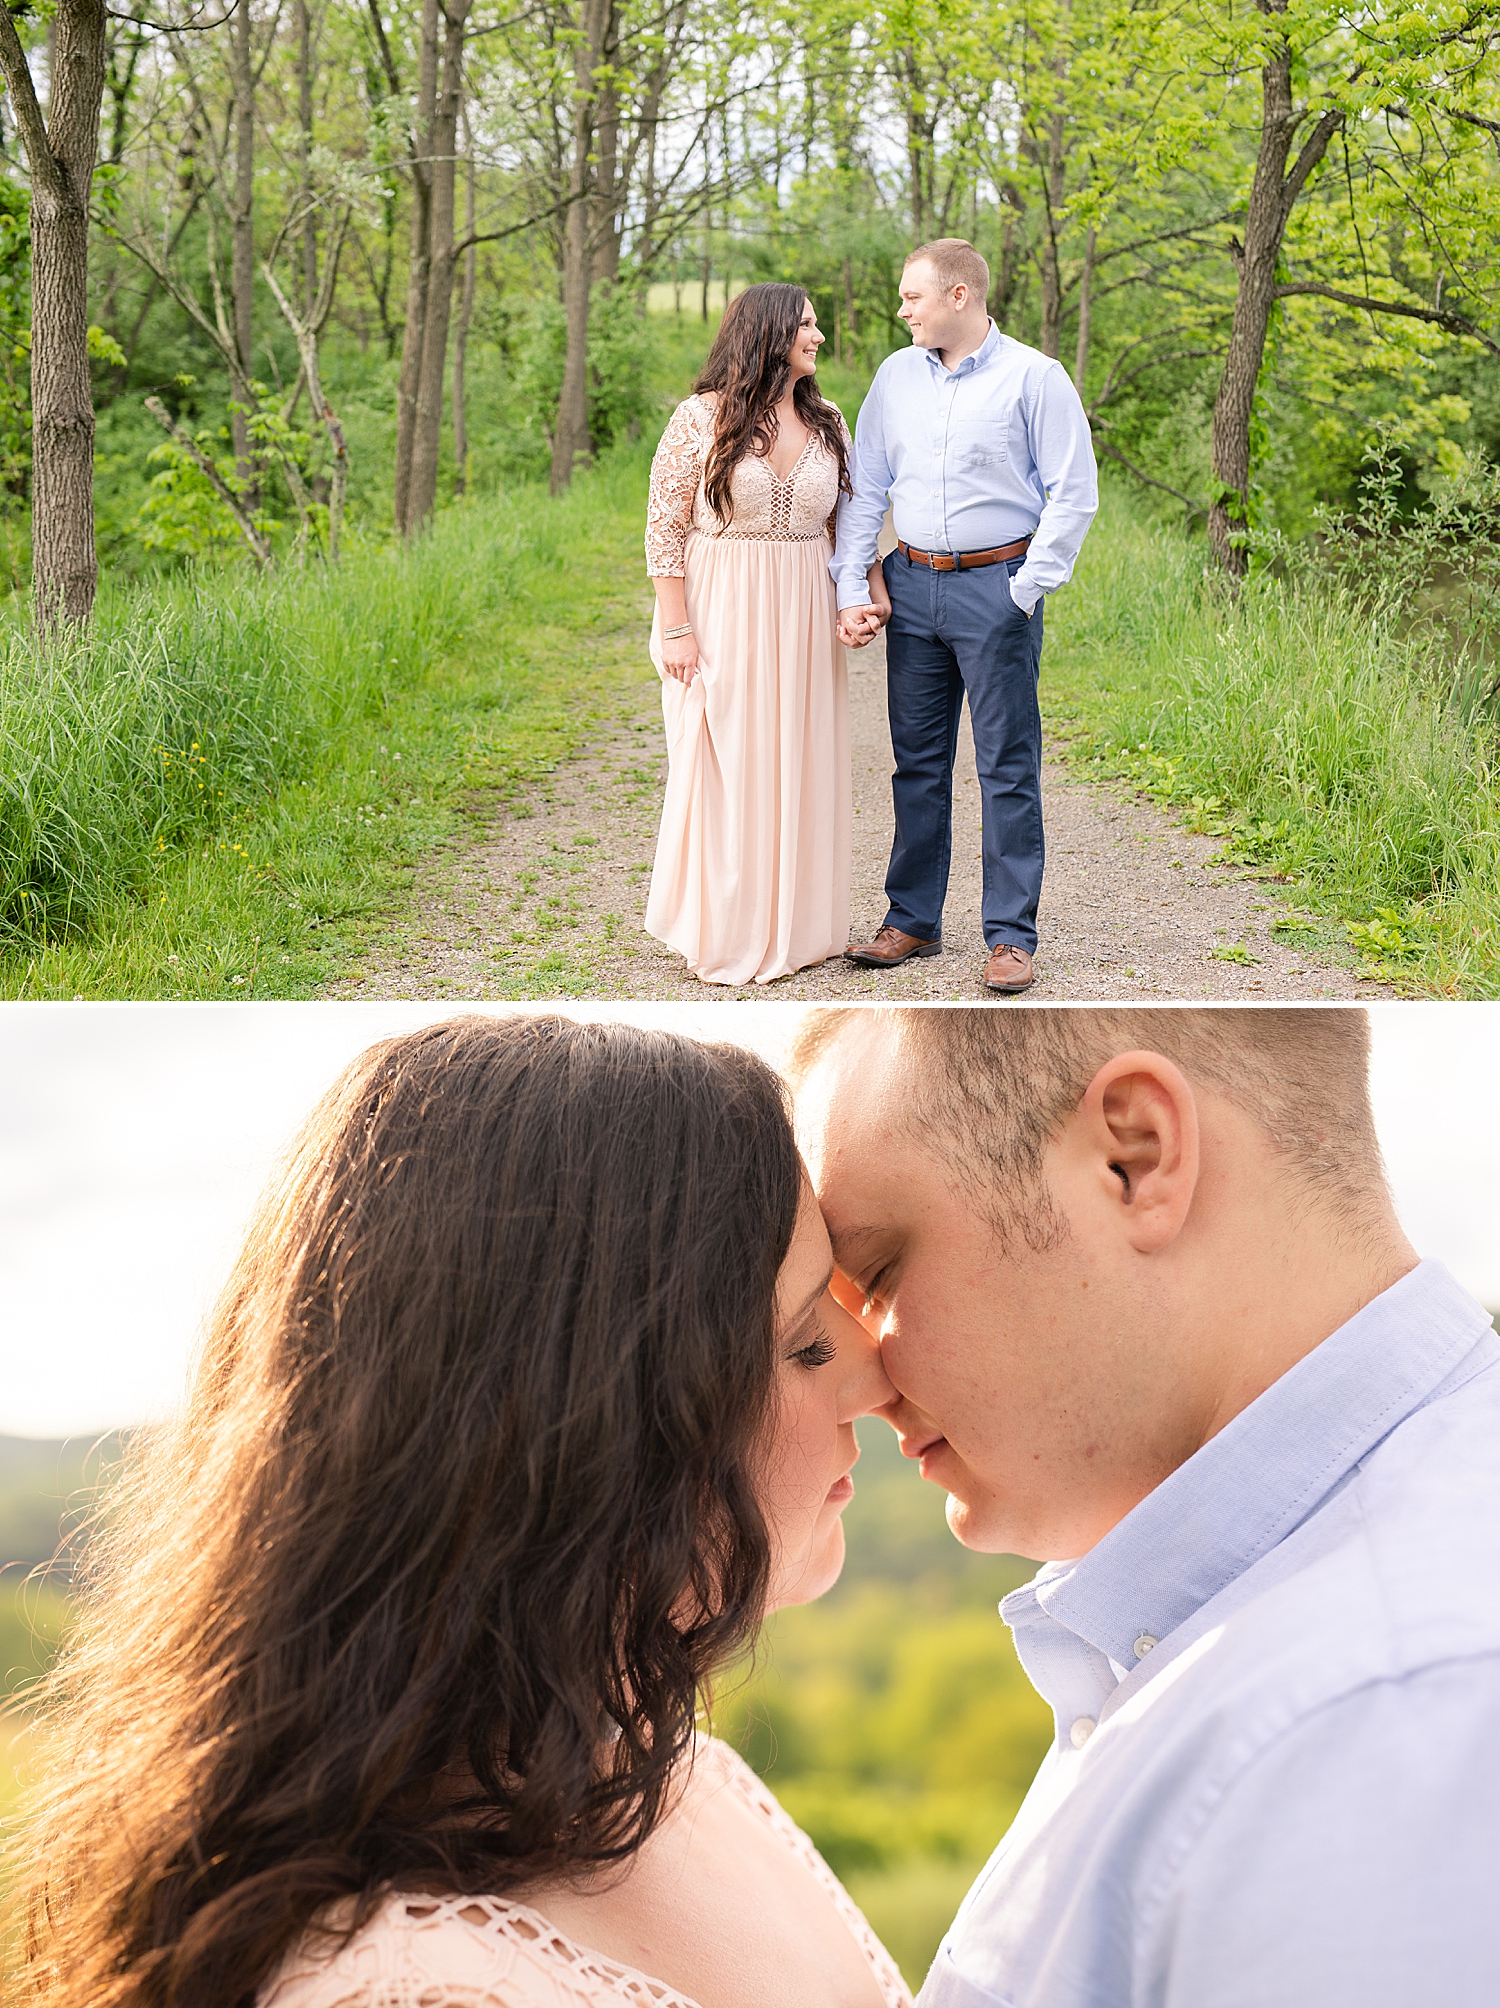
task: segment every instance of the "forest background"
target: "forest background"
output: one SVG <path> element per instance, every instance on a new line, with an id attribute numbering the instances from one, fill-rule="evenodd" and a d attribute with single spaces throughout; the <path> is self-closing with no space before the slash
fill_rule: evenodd
<path id="1" fill-rule="evenodd" d="M 701 5 L 692 0 L 550 0 L 480 12 L 477 0 L 239 0 L 136 15 L 85 0 L 20 0 L 0 41 L 10 99 L 2 196 L 7 562 L 13 590 L 27 577 L 28 365 L 34 309 L 55 350 L 82 337 L 92 361 L 99 552 L 109 574 L 141 575 L 238 544 L 257 557 L 338 537 L 338 510 L 369 531 L 413 529 L 454 496 L 547 475 L 557 489 L 596 451 L 656 420 L 647 308 L 707 318 L 735 282 L 794 277 L 812 295 L 838 360 L 870 368 L 900 339 L 895 288 L 906 248 L 928 236 L 968 235 L 991 260 L 991 311 L 1002 328 L 1064 359 L 1088 407 L 1101 455 L 1203 520 L 1304 534 L 1318 504 L 1352 504 L 1362 457 L 1379 433 L 1398 455 L 1406 506 L 1500 443 L 1497 7 L 1489 0 L 1392 7 L 1309 0 L 900 0 L 896 5 Z M 60 157 L 59 119 L 101 117 L 88 213 L 87 327 L 56 327 L 30 295 L 27 214 L 49 289 L 74 257 L 32 154 Z"/>
<path id="2" fill-rule="evenodd" d="M 1062 361 L 1089 411 L 1109 504 L 1051 627 L 1052 717 L 1078 758 L 1178 808 L 1237 860 L 1306 889 L 1288 927 L 1344 932 L 1386 979 L 1471 996 L 1500 987 L 1500 805 L 1494 746 L 1500 695 L 1500 0 L 1037 0 L 711 5 L 694 0 L 540 0 L 515 10 L 454 0 L 208 0 L 111 10 L 100 0 L 20 0 L 0 12 L 0 586 L 0 989 L 7 995 L 312 995 L 341 925 L 390 894 L 382 875 L 449 833 L 464 790 L 512 787 L 577 739 L 569 694 L 610 701 L 592 670 L 602 624 L 638 621 L 640 496 L 649 448 L 735 287 L 769 277 L 805 285 L 830 338 L 824 381 L 852 417 L 877 362 L 905 336 L 894 316 L 903 253 L 917 239 L 958 232 L 986 253 L 998 325 Z"/>

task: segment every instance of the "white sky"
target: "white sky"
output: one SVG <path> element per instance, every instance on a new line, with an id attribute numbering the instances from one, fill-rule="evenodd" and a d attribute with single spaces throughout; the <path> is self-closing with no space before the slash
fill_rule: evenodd
<path id="1" fill-rule="evenodd" d="M 273 1161 L 311 1105 L 350 1057 L 371 1041 L 452 1014 L 453 1005 L 8 1005 L 0 1014 L 0 1433 L 39 1436 L 100 1431 L 164 1410 L 178 1399 L 199 1325 L 232 1258 L 239 1233 Z M 1404 1225 L 1420 1252 L 1440 1257 L 1485 1303 L 1500 1307 L 1500 1006 L 1450 1004 L 1373 1006 L 1376 1116 Z M 752 1044 L 776 1061 L 800 1013 L 791 1004 L 564 1006 L 572 1015 L 629 1019 Z"/>

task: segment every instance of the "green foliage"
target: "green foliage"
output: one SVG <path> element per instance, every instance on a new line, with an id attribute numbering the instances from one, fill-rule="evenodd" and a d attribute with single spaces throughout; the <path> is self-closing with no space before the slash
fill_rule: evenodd
<path id="1" fill-rule="evenodd" d="M 1435 702 L 1464 719 L 1498 719 L 1496 677 L 1500 667 L 1500 467 L 1454 449 L 1420 509 L 1409 507 L 1406 452 L 1411 433 L 1395 423 L 1380 426 L 1364 452 L 1357 501 L 1349 512 L 1316 511 L 1317 543 L 1294 543 L 1274 533 L 1252 539 L 1252 548 L 1269 564 L 1284 571 L 1304 594 L 1318 595 L 1332 586 L 1365 607 L 1374 628 L 1396 636 L 1414 670 L 1430 679 Z"/>
<path id="2" fill-rule="evenodd" d="M 202 558 L 243 547 L 242 533 L 230 509 L 186 448 L 169 435 L 147 454 L 147 463 L 161 469 L 151 479 L 149 496 L 140 509 L 132 527 L 144 548 Z M 238 479 L 233 455 L 214 450 L 223 442 L 205 429 L 196 433 L 196 444 L 209 458 L 231 492 L 242 493 L 246 485 Z M 271 520 L 258 511 L 257 526 L 270 530 Z"/>
<path id="3" fill-rule="evenodd" d="M 87 353 L 90 359 L 114 367 L 126 368 L 128 360 L 124 351 L 116 340 L 97 325 L 90 325 L 86 332 Z"/>

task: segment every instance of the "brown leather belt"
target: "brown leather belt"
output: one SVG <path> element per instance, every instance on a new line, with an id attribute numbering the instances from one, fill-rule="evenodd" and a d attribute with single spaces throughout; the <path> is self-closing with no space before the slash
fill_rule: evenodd
<path id="1" fill-rule="evenodd" d="M 958 571 L 982 567 L 1022 557 L 1028 550 L 1031 538 L 1027 537 L 1004 546 L 978 551 L 954 553 L 930 552 L 919 550 L 898 539 L 897 548 L 912 562 L 940 571 Z"/>

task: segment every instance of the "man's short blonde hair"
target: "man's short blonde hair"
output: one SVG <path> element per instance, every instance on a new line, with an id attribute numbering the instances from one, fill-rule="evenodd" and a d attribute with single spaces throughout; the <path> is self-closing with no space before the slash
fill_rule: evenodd
<path id="1" fill-rule="evenodd" d="M 882 1007 L 870 1013 L 895 1032 L 904 1075 L 897 1119 L 904 1130 L 957 1176 L 991 1220 L 1003 1245 L 1017 1228 L 1032 1248 L 1052 1246 L 1064 1233 L 1044 1181 L 1045 1150 L 1074 1113 L 1097 1070 L 1117 1052 L 1141 1048 L 1168 1057 L 1195 1084 L 1229 1100 L 1259 1126 L 1304 1194 L 1330 1221 L 1357 1234 L 1385 1215 L 1388 1190 L 1368 1092 L 1369 1026 L 1365 1011 L 1348 1007 L 1261 1008 L 1057 1008 Z M 808 1015 L 794 1041 L 786 1070 L 795 1087 L 845 1032 L 866 1015 L 859 1007 L 823 1008 Z"/>
<path id="2" fill-rule="evenodd" d="M 988 263 L 967 240 L 944 238 L 920 245 L 908 253 L 902 269 L 919 260 L 928 261 L 940 290 L 946 295 L 961 283 L 968 287 L 971 295 L 983 302 L 987 300 L 990 278 Z"/>

